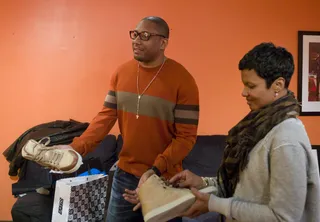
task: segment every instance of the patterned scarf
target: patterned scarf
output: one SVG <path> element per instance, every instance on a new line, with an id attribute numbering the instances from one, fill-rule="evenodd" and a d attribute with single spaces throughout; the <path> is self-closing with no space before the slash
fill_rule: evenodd
<path id="1" fill-rule="evenodd" d="M 256 111 L 252 111 L 243 119 L 229 131 L 226 142 L 227 143 L 221 165 L 218 171 L 218 184 L 223 197 L 232 197 L 239 179 L 240 172 L 244 170 L 248 163 L 249 153 L 260 140 L 263 139 L 272 128 L 288 118 L 296 118 L 300 110 L 300 106 L 294 95 L 290 90 L 287 95 L 278 99 L 272 103 Z"/>

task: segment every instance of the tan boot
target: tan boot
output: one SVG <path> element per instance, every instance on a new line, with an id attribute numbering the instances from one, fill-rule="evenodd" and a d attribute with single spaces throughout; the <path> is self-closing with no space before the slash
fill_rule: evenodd
<path id="1" fill-rule="evenodd" d="M 166 184 L 167 183 L 156 175 L 152 175 L 147 181 L 143 183 L 139 190 L 138 196 L 140 201 L 145 222 L 164 222 L 179 216 L 189 208 L 195 201 L 195 197 L 192 193 L 190 189 L 182 188 L 175 188 Z M 214 187 L 208 187 L 199 191 L 209 193 L 214 191 Z"/>
<path id="2" fill-rule="evenodd" d="M 37 162 L 40 165 L 58 171 L 65 173 L 72 173 L 79 169 L 79 168 L 82 163 L 82 159 L 81 155 L 72 149 L 59 149 L 55 146 L 47 147 L 50 142 L 50 137 L 46 137 L 38 142 L 32 139 L 27 142 L 22 149 L 22 156 L 26 159 Z M 45 144 L 41 144 L 43 140 L 47 140 Z"/>

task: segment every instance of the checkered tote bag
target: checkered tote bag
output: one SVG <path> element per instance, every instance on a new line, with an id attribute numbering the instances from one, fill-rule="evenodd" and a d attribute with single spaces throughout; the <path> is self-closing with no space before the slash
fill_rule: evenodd
<path id="1" fill-rule="evenodd" d="M 103 221 L 105 208 L 106 204 L 107 187 L 108 181 L 108 176 L 101 174 L 93 175 L 77 177 L 73 178 L 61 179 L 56 182 L 56 187 L 55 192 L 53 209 L 52 216 L 52 222 L 94 222 Z"/>

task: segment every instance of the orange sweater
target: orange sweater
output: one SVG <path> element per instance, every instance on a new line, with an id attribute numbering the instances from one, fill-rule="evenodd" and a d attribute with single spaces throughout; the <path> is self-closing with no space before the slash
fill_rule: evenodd
<path id="1" fill-rule="evenodd" d="M 102 109 L 92 121 L 86 131 L 79 137 L 75 138 L 70 145 L 78 152 L 83 155 L 93 150 L 109 132 L 118 119 L 120 131 L 123 137 L 123 146 L 119 156 L 119 160 L 118 167 L 127 172 L 139 177 L 149 168 L 154 164 L 167 179 L 182 170 L 182 161 L 188 154 L 193 147 L 196 140 L 199 112 L 199 97 L 198 88 L 194 79 L 184 67 L 172 59 L 167 59 L 162 69 L 157 77 L 141 98 L 140 103 L 139 116 L 138 120 L 136 117 L 138 93 L 137 92 L 137 61 L 132 60 L 120 66 L 111 79 L 110 90 L 107 95 Z M 141 93 L 152 79 L 160 67 L 150 68 L 144 68 L 140 66 L 139 84 Z"/>

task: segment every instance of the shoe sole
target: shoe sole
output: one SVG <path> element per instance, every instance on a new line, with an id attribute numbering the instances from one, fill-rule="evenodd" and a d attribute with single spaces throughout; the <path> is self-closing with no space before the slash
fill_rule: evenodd
<path id="1" fill-rule="evenodd" d="M 172 202 L 157 208 L 147 213 L 144 217 L 145 222 L 156 222 L 167 221 L 176 217 L 180 216 L 180 213 L 184 212 L 193 204 L 195 200 L 195 196 L 191 193 L 189 194 L 184 196 Z M 199 191 L 203 193 L 212 193 L 217 190 L 216 189 L 215 187 L 211 186 L 200 190 Z"/>
<path id="2" fill-rule="evenodd" d="M 73 173 L 79 169 L 82 164 L 82 156 L 77 152 L 73 150 L 71 150 L 75 152 L 78 158 L 77 164 L 71 169 L 67 171 L 57 170 L 59 171 L 53 171 L 57 173 L 58 173 L 62 172 L 68 174 Z M 25 151 L 25 147 L 29 146 L 28 145 L 28 143 L 37 143 L 36 141 L 31 139 L 31 140 L 28 141 L 24 146 L 21 151 L 22 156 L 26 159 L 33 161 L 34 161 L 33 159 L 29 158 L 28 159 L 28 155 L 32 155 L 30 154 Z M 49 166 L 43 166 L 45 167 L 52 168 Z M 41 164 L 37 162 L 37 163 L 41 165 Z"/>
<path id="3" fill-rule="evenodd" d="M 79 169 L 82 164 L 82 157 L 78 152 L 74 151 L 77 155 L 78 156 L 78 160 L 76 165 L 70 170 L 66 171 L 61 171 L 61 172 L 69 174 L 67 173 L 73 173 Z"/>

